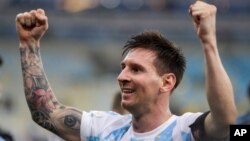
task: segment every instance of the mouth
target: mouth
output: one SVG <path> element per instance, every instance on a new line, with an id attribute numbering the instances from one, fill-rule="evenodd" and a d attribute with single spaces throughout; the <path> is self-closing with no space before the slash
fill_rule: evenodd
<path id="1" fill-rule="evenodd" d="M 121 91 L 123 95 L 131 94 L 135 93 L 135 89 L 129 88 L 122 88 Z"/>

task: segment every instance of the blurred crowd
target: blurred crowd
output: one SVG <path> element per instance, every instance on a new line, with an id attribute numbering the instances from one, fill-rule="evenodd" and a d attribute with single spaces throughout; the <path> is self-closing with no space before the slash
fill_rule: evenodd
<path id="1" fill-rule="evenodd" d="M 138 11 L 149 10 L 162 11 L 177 12 L 184 11 L 185 13 L 186 6 L 190 4 L 192 0 L 187 1 L 179 0 L 138 0 L 137 1 L 131 0 L 52 0 L 54 1 L 48 0 L 1 0 L 0 4 L 0 8 L 3 9 L 17 7 L 31 7 L 42 6 L 46 8 L 46 9 L 57 10 L 63 10 L 67 12 L 79 12 L 89 10 L 99 10 L 108 9 L 131 10 L 135 11 L 134 10 Z M 207 0 L 208 2 L 216 4 L 219 7 L 220 11 L 229 12 L 236 13 L 234 12 L 243 13 L 249 13 L 250 11 L 250 2 L 245 0 L 237 0 L 239 1 L 231 0 L 219 0 L 221 1 L 213 0 Z"/>

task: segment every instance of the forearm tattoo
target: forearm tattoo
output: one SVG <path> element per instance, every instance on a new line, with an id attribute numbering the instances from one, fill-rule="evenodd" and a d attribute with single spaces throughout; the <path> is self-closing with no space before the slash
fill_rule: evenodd
<path id="1" fill-rule="evenodd" d="M 81 117 L 81 113 L 78 111 L 74 109 L 69 108 L 69 109 L 67 110 L 71 112 L 66 112 L 68 113 L 64 116 L 63 117 L 64 125 L 73 130 L 74 131 L 78 131 L 80 132 Z"/>
<path id="2" fill-rule="evenodd" d="M 80 125 L 81 113 L 78 111 L 70 108 L 66 108 L 60 105 L 54 96 L 48 81 L 44 72 L 41 60 L 39 48 L 33 45 L 27 45 L 27 47 L 20 47 L 21 63 L 23 76 L 25 96 L 32 115 L 33 120 L 41 126 L 59 135 L 61 134 L 58 132 L 64 129 L 80 132 Z M 60 114 L 53 114 L 57 111 Z M 60 120 L 62 120 L 62 124 L 60 124 Z M 52 113 L 54 117 L 51 117 Z"/>
<path id="3" fill-rule="evenodd" d="M 34 110 L 32 113 L 32 117 L 35 122 L 46 129 L 50 130 L 51 131 L 56 134 L 59 134 L 56 129 L 54 125 L 53 126 L 52 122 L 50 122 L 49 116 L 48 114 L 38 110 Z"/>

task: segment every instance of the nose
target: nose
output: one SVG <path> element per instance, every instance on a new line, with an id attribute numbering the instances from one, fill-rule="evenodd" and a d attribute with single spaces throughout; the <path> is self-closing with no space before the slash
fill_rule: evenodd
<path id="1" fill-rule="evenodd" d="M 131 79 L 128 71 L 126 70 L 128 69 L 123 69 L 120 73 L 117 78 L 118 82 L 122 83 L 120 82 L 127 82 L 131 80 L 129 79 Z"/>

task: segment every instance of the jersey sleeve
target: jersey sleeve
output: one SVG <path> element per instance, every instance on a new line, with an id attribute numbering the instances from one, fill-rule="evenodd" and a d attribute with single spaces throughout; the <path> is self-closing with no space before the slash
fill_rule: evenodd
<path id="1" fill-rule="evenodd" d="M 81 140 L 83 141 L 87 141 L 98 140 L 100 136 L 100 135 L 105 128 L 113 122 L 111 121 L 113 121 L 122 117 L 122 115 L 120 115 L 114 112 L 108 111 L 110 112 L 99 111 L 95 111 L 87 112 L 83 111 L 81 123 L 81 127 L 80 131 L 81 135 Z"/>
<path id="2" fill-rule="evenodd" d="M 205 129 L 204 125 L 205 127 L 205 119 L 209 113 L 209 112 L 210 111 L 206 112 L 201 115 L 196 119 L 194 123 L 190 125 L 190 127 L 192 132 L 193 138 L 194 136 L 195 141 L 228 141 L 229 139 L 229 137 L 227 137 L 220 139 L 212 138 L 206 135 Z"/>

